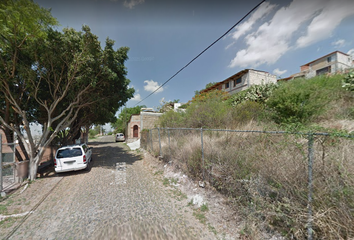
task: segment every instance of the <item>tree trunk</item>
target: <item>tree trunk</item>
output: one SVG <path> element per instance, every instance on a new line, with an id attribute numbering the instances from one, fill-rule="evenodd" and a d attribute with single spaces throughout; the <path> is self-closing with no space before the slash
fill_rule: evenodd
<path id="1" fill-rule="evenodd" d="M 48 145 L 49 144 L 45 144 L 45 145 L 38 148 L 37 152 L 38 152 L 35 157 L 30 157 L 29 170 L 29 178 L 31 181 L 36 179 L 37 174 L 38 166 L 44 154 L 45 150 Z"/>
<path id="2" fill-rule="evenodd" d="M 36 159 L 37 157 L 33 158 L 31 158 L 29 164 L 29 176 L 28 178 L 32 181 L 36 179 L 37 172 L 38 166 L 38 161 L 36 161 Z"/>

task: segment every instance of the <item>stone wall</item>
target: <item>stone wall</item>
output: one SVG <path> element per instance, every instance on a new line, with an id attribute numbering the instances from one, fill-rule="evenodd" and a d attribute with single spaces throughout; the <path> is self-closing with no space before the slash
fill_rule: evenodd
<path id="1" fill-rule="evenodd" d="M 142 112 L 138 115 L 132 115 L 129 122 L 127 126 L 126 141 L 128 143 L 135 141 L 141 138 L 141 131 L 144 129 L 149 129 L 154 128 L 156 127 L 156 123 L 158 119 L 162 114 L 163 113 L 147 112 Z M 138 137 L 133 137 L 134 131 L 134 126 L 138 126 Z"/>
<path id="2" fill-rule="evenodd" d="M 129 139 L 133 139 L 134 126 L 138 126 L 138 135 L 137 139 L 140 138 L 141 125 L 140 122 L 140 115 L 134 115 L 136 114 L 132 115 L 128 124 L 127 129 L 126 138 Z"/>

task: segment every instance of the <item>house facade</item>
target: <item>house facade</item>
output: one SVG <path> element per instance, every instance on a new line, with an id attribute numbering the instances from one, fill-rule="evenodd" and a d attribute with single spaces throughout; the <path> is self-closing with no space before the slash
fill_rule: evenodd
<path id="1" fill-rule="evenodd" d="M 292 75 L 290 77 L 285 79 L 286 80 L 302 77 L 303 78 L 311 78 L 319 75 L 328 74 L 344 73 L 349 69 L 354 67 L 353 57 L 345 53 L 339 51 L 335 51 L 319 58 L 315 60 L 301 66 L 300 68 L 300 72 Z"/>
<path id="2" fill-rule="evenodd" d="M 126 134 L 125 132 L 126 138 L 126 142 L 129 143 L 137 140 L 141 138 L 141 130 L 146 129 L 150 129 L 155 127 L 155 124 L 158 119 L 162 114 L 163 113 L 157 113 L 152 111 L 152 109 L 144 109 L 144 107 L 140 113 L 141 114 L 135 114 L 131 115 L 129 122 L 127 123 Z"/>
<path id="3" fill-rule="evenodd" d="M 219 90 L 223 90 L 231 94 L 233 94 L 239 92 L 248 88 L 253 85 L 259 85 L 269 83 L 274 83 L 278 82 L 276 76 L 271 74 L 267 72 L 257 70 L 249 69 L 245 69 L 228 78 L 223 81 L 219 82 L 212 86 L 208 88 L 201 91 L 199 93 L 203 93 L 218 89 Z"/>

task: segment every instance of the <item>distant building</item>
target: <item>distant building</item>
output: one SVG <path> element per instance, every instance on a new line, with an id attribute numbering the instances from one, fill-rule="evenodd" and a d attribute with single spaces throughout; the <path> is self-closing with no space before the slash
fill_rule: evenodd
<path id="1" fill-rule="evenodd" d="M 345 53 L 339 51 L 335 51 L 301 66 L 300 68 L 300 72 L 294 74 L 287 78 L 281 79 L 279 80 L 290 80 L 296 78 L 311 78 L 320 75 L 325 74 L 329 74 L 344 73 L 349 69 L 354 67 L 353 57 Z"/>
<path id="2" fill-rule="evenodd" d="M 128 143 L 131 142 L 135 141 L 141 138 L 141 131 L 144 129 L 150 129 L 155 127 L 155 124 L 158 119 L 162 114 L 163 113 L 160 113 L 154 112 L 152 108 L 142 108 L 140 114 L 135 114 L 131 115 L 129 122 L 127 123 L 126 138 Z"/>
<path id="3" fill-rule="evenodd" d="M 257 70 L 249 69 L 245 69 L 228 78 L 223 81 L 219 82 L 212 86 L 208 88 L 201 91 L 199 93 L 203 93 L 218 89 L 219 90 L 223 90 L 231 94 L 233 94 L 239 92 L 248 88 L 253 85 L 259 85 L 269 83 L 274 83 L 278 82 L 276 76 L 271 74 L 267 72 Z"/>

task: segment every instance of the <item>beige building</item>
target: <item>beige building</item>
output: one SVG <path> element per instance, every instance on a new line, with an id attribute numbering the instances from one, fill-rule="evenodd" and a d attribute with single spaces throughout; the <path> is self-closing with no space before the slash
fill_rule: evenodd
<path id="1" fill-rule="evenodd" d="M 354 67 L 353 57 L 345 53 L 339 51 L 335 51 L 310 62 L 301 66 L 300 68 L 300 72 L 294 74 L 289 77 L 281 80 L 288 80 L 296 78 L 311 78 L 320 75 L 325 74 L 329 74 L 344 73 L 349 69 Z"/>
<path id="2" fill-rule="evenodd" d="M 208 88 L 201 91 L 200 93 L 208 92 L 216 89 L 221 90 L 223 90 L 231 94 L 233 94 L 239 92 L 248 88 L 253 85 L 259 85 L 269 83 L 274 83 L 278 82 L 276 76 L 271 74 L 267 72 L 257 70 L 249 69 L 245 69 L 228 78 L 223 81 L 219 82 L 212 86 Z"/>
<path id="3" fill-rule="evenodd" d="M 141 131 L 144 129 L 150 129 L 155 127 L 156 122 L 158 119 L 162 114 L 163 113 L 157 113 L 152 111 L 152 109 L 144 109 L 144 107 L 140 113 L 141 114 L 135 114 L 131 115 L 129 122 L 127 123 L 126 138 L 127 143 L 135 141 L 141 138 Z"/>

